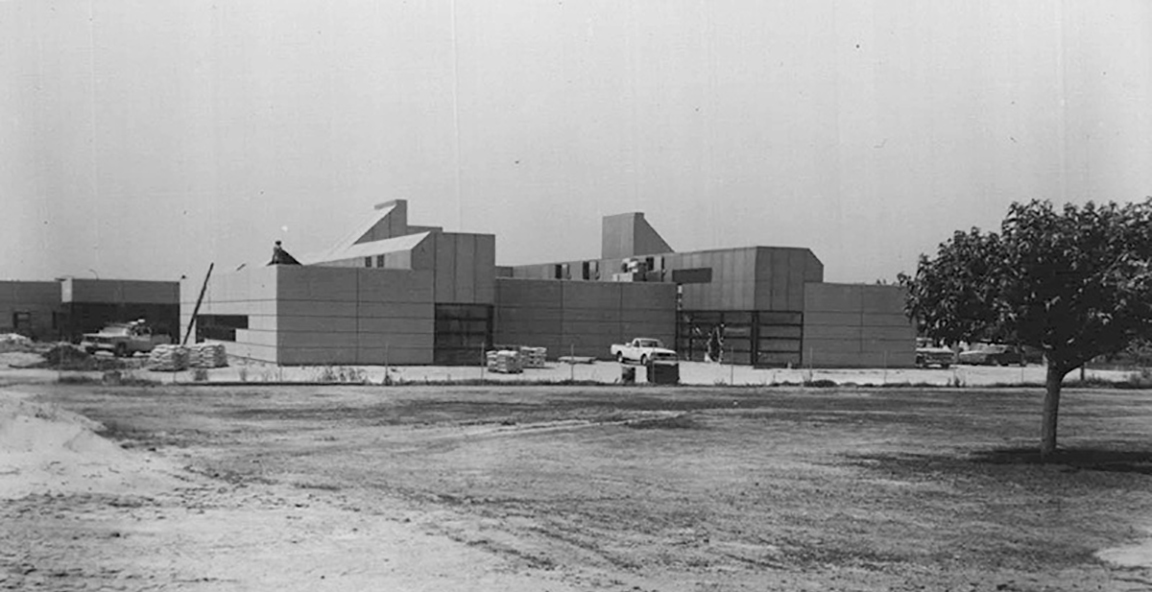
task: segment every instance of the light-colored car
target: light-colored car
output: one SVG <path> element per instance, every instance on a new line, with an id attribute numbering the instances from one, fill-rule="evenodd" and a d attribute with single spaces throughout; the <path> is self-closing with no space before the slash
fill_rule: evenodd
<path id="1" fill-rule="evenodd" d="M 917 367 L 924 368 L 935 365 L 941 368 L 946 369 L 956 362 L 956 355 L 954 351 L 945 347 L 937 347 L 928 339 L 918 339 L 915 355 L 915 363 Z"/>
<path id="2" fill-rule="evenodd" d="M 170 343 L 170 336 L 153 334 L 151 328 L 142 321 L 135 321 L 130 323 L 116 323 L 107 325 L 99 333 L 84 334 L 80 347 L 89 354 L 94 354 L 100 351 L 112 352 L 116 357 L 127 357 L 139 353 L 151 352 L 155 346 Z"/>
<path id="3" fill-rule="evenodd" d="M 610 347 L 610 351 L 617 361 L 622 363 L 634 361 L 646 366 L 650 361 L 665 360 L 677 360 L 675 351 L 665 348 L 661 340 L 652 338 L 638 337 L 625 344 L 614 344 Z"/>
<path id="4" fill-rule="evenodd" d="M 1025 365 L 1026 361 L 1020 349 L 1014 346 L 999 344 L 976 344 L 973 348 L 959 353 L 958 360 L 959 364 L 978 365 L 996 365 L 1003 366 L 1011 364 Z"/>

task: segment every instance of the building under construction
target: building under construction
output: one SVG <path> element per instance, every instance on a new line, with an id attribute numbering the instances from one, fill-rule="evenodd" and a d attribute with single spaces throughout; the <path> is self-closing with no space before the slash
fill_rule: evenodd
<path id="1" fill-rule="evenodd" d="M 407 203 L 401 200 L 378 205 L 367 220 L 327 251 L 298 258 L 298 264 L 272 264 L 211 276 L 197 316 L 197 339 L 226 342 L 230 354 L 286 365 L 342 364 L 480 364 L 485 350 L 496 344 L 547 347 L 550 357 L 569 355 L 609 358 L 609 345 L 639 336 L 661 338 L 685 359 L 701 360 L 719 340 L 724 361 L 767 366 L 862 367 L 913 366 L 915 330 L 903 311 L 903 292 L 899 287 L 824 283 L 822 262 L 808 249 L 761 246 L 676 253 L 639 212 L 604 217 L 599 258 L 509 267 L 496 266 L 495 237 L 490 234 L 447 232 L 438 227 L 409 225 Z M 201 289 L 200 281 L 186 280 L 181 285 L 181 326 L 188 327 Z"/>

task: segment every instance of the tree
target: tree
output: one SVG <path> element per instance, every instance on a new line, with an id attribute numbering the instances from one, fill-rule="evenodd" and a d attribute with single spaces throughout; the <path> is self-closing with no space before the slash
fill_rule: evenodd
<path id="1" fill-rule="evenodd" d="M 941 244 L 934 258 L 922 254 L 915 275 L 900 277 L 909 290 L 906 310 L 930 336 L 950 344 L 960 341 L 993 341 L 1032 346 L 1043 350 L 1047 366 L 1039 451 L 1045 459 L 1055 452 L 1061 386 L 1065 376 L 1094 357 L 1119 352 L 1136 340 L 1152 338 L 1152 198 L 1140 203 L 1096 205 L 1090 202 L 1081 207 L 1066 205 L 1059 211 L 1048 201 L 1012 204 L 999 232 L 957 231 L 951 239 Z"/>

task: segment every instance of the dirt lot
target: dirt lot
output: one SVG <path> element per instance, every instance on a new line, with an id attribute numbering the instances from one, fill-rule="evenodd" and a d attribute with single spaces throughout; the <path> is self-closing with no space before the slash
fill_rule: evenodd
<path id="1" fill-rule="evenodd" d="M 114 388 L 41 384 L 8 387 L 0 397 L 70 411 L 102 423 L 99 433 L 118 442 L 135 464 L 110 463 L 12 494 L 0 516 L 0 576 L 9 589 L 395 590 L 1146 590 L 1152 587 L 1152 569 L 1141 565 L 1152 525 L 1152 392 L 1067 390 L 1062 411 L 1063 462 L 1039 466 L 1029 450 L 1038 429 L 1039 391 L 1026 389 L 892 389 L 477 387 L 172 387 Z M 34 473 L 26 462 L 0 476 L 25 486 Z"/>

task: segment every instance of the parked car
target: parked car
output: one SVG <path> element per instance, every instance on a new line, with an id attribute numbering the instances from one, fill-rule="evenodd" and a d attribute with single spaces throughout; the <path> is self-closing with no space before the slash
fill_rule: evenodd
<path id="1" fill-rule="evenodd" d="M 610 351 L 617 361 L 623 363 L 631 361 L 635 361 L 643 365 L 647 365 L 649 361 L 662 360 L 677 360 L 675 351 L 665 348 L 660 339 L 637 337 L 626 344 L 611 344 Z"/>
<path id="2" fill-rule="evenodd" d="M 151 352 L 155 346 L 172 342 L 168 335 L 160 334 L 153 334 L 152 329 L 142 321 L 136 321 L 129 323 L 116 323 L 107 325 L 98 333 L 84 334 L 80 347 L 91 355 L 101 351 L 112 352 L 116 357 L 127 357 L 141 352 L 146 353 Z"/>
<path id="3" fill-rule="evenodd" d="M 1000 344 L 977 344 L 971 349 L 960 352 L 957 358 L 960 364 L 977 365 L 996 365 L 1003 366 L 1013 364 L 1026 365 L 1025 357 L 1019 348 L 1015 346 Z"/>
<path id="4" fill-rule="evenodd" d="M 955 363 L 956 355 L 951 349 L 944 347 L 937 347 L 928 339 L 918 338 L 915 356 L 915 363 L 917 367 L 924 368 L 934 365 L 944 369 L 949 368 L 951 364 Z"/>

